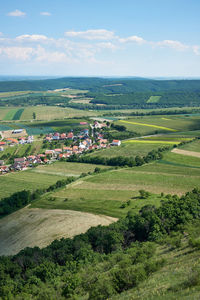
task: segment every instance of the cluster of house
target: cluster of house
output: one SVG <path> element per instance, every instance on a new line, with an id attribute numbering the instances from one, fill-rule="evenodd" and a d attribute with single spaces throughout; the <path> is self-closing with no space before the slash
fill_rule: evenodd
<path id="1" fill-rule="evenodd" d="M 3 141 L 0 141 L 0 151 L 4 151 L 4 147 L 7 146 L 14 146 L 20 144 L 29 144 L 33 143 L 34 139 L 34 137 L 33 136 L 29 136 L 27 137 L 11 138 L 7 138 Z"/>
<path id="2" fill-rule="evenodd" d="M 32 167 L 35 165 L 48 163 L 49 161 L 44 154 L 40 154 L 36 155 L 31 155 L 26 157 L 16 158 L 14 159 L 14 163 L 10 165 L 4 165 L 4 161 L 2 160 L 0 160 L 0 174 L 4 174 L 9 172 L 16 171 L 26 170 L 28 167 Z"/>
<path id="3" fill-rule="evenodd" d="M 72 155 L 76 154 L 79 155 L 87 151 L 107 148 L 111 146 L 120 146 L 121 141 L 117 140 L 113 140 L 110 144 L 107 139 L 106 140 L 101 132 L 95 132 L 95 138 L 92 131 L 91 138 L 89 135 L 89 129 L 82 129 L 80 133 L 75 136 L 73 132 L 65 133 L 61 133 L 57 132 L 48 134 L 44 137 L 44 141 L 48 142 L 55 141 L 71 140 L 71 145 L 67 147 L 63 143 L 61 148 L 53 149 L 46 150 L 44 154 L 32 155 L 26 157 L 16 158 L 14 159 L 14 163 L 9 166 L 5 165 L 3 160 L 0 160 L 0 174 L 3 174 L 14 171 L 26 170 L 28 167 L 32 167 L 39 164 L 44 164 L 49 163 L 53 160 L 59 160 L 63 158 L 68 158 Z M 17 139 L 9 138 L 4 142 L 0 142 L 0 147 L 6 145 L 13 145 L 29 143 L 33 143 L 33 136 L 30 136 L 26 138 L 21 137 Z M 94 128 L 102 128 L 108 125 L 95 121 L 91 127 L 93 131 Z M 86 123 L 80 125 L 86 125 Z"/>

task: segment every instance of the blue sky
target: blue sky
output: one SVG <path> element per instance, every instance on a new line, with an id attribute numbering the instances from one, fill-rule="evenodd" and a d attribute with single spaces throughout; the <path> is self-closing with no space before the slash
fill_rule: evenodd
<path id="1" fill-rule="evenodd" d="M 200 77 L 200 21 L 199 17 L 200 7 L 200 0 L 139 0 L 70 0 L 47 0 L 7 0 L 1 4 L 0 13 L 0 75 L 29 75 L 90 76 L 132 76 L 155 77 L 169 76 L 192 77 Z"/>

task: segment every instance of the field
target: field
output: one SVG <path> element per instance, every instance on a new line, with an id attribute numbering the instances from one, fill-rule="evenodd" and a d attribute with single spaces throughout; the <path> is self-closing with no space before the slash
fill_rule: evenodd
<path id="1" fill-rule="evenodd" d="M 55 209 L 57 210 L 34 209 L 24 208 L 0 220 L 0 255 L 14 255 L 26 247 L 33 247 L 37 246 L 42 248 L 50 244 L 53 240 L 70 237 L 86 232 L 91 226 L 104 225 L 108 225 L 117 220 L 113 218 L 105 216 L 99 216 L 91 214 L 74 211 L 61 210 Z"/>
<path id="2" fill-rule="evenodd" d="M 34 92 L 28 91 L 16 91 L 14 92 L 0 92 L 0 98 L 4 98 L 18 96 L 29 94 Z"/>
<path id="3" fill-rule="evenodd" d="M 98 112 L 91 111 L 86 111 L 70 108 L 65 108 L 57 106 L 48 106 L 36 105 L 38 106 L 20 107 L 22 108 L 16 107 L 0 107 L 0 120 L 8 121 L 13 120 L 17 120 L 26 121 L 33 120 L 33 113 L 35 112 L 36 116 L 36 120 L 51 120 L 69 118 L 75 117 L 92 116 L 98 115 Z M 17 115 L 17 111 L 18 113 L 20 115 Z"/>
<path id="4" fill-rule="evenodd" d="M 151 96 L 147 101 L 147 103 L 158 103 L 161 97 L 162 96 Z"/>
<path id="5" fill-rule="evenodd" d="M 22 171 L 0 176 L 1 180 L 0 181 L 0 198 L 6 197 L 10 195 L 15 192 L 20 191 L 24 189 L 29 190 L 35 190 L 39 188 L 47 187 L 59 180 L 66 179 L 67 176 L 77 176 L 85 172 L 93 172 L 96 166 L 96 165 L 85 164 L 73 163 L 64 163 L 58 162 L 51 165 L 44 166 L 40 166 L 31 170 Z M 107 167 L 103 167 L 104 169 Z"/>
<path id="6" fill-rule="evenodd" d="M 152 136 L 148 136 L 141 138 L 135 138 L 122 141 L 121 145 L 117 147 L 113 147 L 96 151 L 89 154 L 87 155 L 92 156 L 110 157 L 121 156 L 128 156 L 126 157 L 141 155 L 139 156 L 144 156 L 148 154 L 150 151 L 167 146 L 172 146 L 176 144 L 177 145 L 182 142 L 185 141 L 189 141 L 193 139 L 193 136 L 189 137 L 188 136 L 176 133 L 177 134 L 173 134 L 169 133 L 171 134 L 161 134 Z"/>
<path id="7" fill-rule="evenodd" d="M 182 146 L 181 145 L 181 149 L 190 151 L 199 152 L 200 152 L 200 139 L 193 141 L 192 143 L 186 144 Z"/>
<path id="8" fill-rule="evenodd" d="M 23 171 L 12 173 L 10 173 L 6 175 L 2 175 L 0 181 L 0 198 L 6 197 L 18 191 L 24 190 L 34 190 L 47 187 L 53 184 L 57 181 L 66 178 L 65 176 L 49 174 L 38 174 L 31 170 L 25 170 L 27 171 Z"/>
<path id="9" fill-rule="evenodd" d="M 57 162 L 49 165 L 41 166 L 41 165 L 36 168 L 32 170 L 32 172 L 37 173 L 44 174 L 48 174 L 64 176 L 80 176 L 82 172 L 83 173 L 93 172 L 96 167 L 96 165 L 92 164 L 72 163 L 70 162 Z M 104 166 L 98 166 L 102 169 L 106 169 L 110 167 Z"/>
<path id="10" fill-rule="evenodd" d="M 173 153 L 167 153 L 161 161 L 151 163 L 140 167 L 126 168 L 114 170 L 82 178 L 63 189 L 46 195 L 32 205 L 31 207 L 69 209 L 107 215 L 115 217 L 119 217 L 124 215 L 131 209 L 138 211 L 144 204 L 152 204 L 158 206 L 160 201 L 160 193 L 163 192 L 166 194 L 182 194 L 193 189 L 195 187 L 199 187 L 200 177 L 200 162 L 199 158 L 185 156 Z M 147 199 L 140 199 L 138 191 L 142 189 L 146 190 L 152 193 Z M 130 199 L 129 205 L 125 205 L 125 209 L 120 207 Z M 54 201 L 49 200 L 50 197 L 55 197 Z"/>
<path id="11" fill-rule="evenodd" d="M 162 115 L 164 116 L 144 116 L 132 118 L 124 120 L 120 120 L 114 122 L 118 125 L 123 125 L 128 129 L 126 130 L 133 131 L 139 133 L 143 135 L 146 135 L 163 132 L 161 133 L 179 132 L 195 130 L 199 129 L 200 123 L 200 121 L 198 117 L 190 116 L 192 117 L 182 116 L 177 116 L 169 115 L 171 116 L 166 115 L 166 116 Z"/>
<path id="12" fill-rule="evenodd" d="M 121 146 L 113 146 L 110 148 L 100 150 L 87 154 L 90 156 L 94 156 L 109 157 L 107 158 L 118 156 L 125 156 L 127 157 L 140 155 L 143 156 L 147 154 L 151 151 L 159 148 L 165 146 L 169 146 L 168 142 L 163 142 L 156 141 L 154 142 L 142 140 L 129 140 L 122 142 Z M 176 142 L 172 142 L 173 145 Z"/>

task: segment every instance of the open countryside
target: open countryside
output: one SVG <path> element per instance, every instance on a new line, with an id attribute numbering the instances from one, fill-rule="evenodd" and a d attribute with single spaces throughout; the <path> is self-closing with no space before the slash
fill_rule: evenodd
<path id="1" fill-rule="evenodd" d="M 81 85 L 79 80 L 80 88 L 69 89 L 58 86 L 46 91 L 8 96 L 1 101 L 7 105 L 0 108 L 0 127 L 1 131 L 0 150 L 0 217 L 0 249 L 0 255 L 15 255 L 16 264 L 27 257 L 34 261 L 33 267 L 28 267 L 35 276 L 42 282 L 38 283 L 39 295 L 42 285 L 49 290 L 39 270 L 51 265 L 59 272 L 52 276 L 61 281 L 58 291 L 59 296 L 63 297 L 64 283 L 66 274 L 64 270 L 66 262 L 74 267 L 74 262 L 82 262 L 82 270 L 76 269 L 73 274 L 80 277 L 80 284 L 73 288 L 72 294 L 79 293 L 80 286 L 84 297 L 95 300 L 103 293 L 98 288 L 102 277 L 104 287 L 106 278 L 110 288 L 103 288 L 105 295 L 100 299 L 128 299 L 136 297 L 149 299 L 150 295 L 144 284 L 151 286 L 156 298 L 161 288 L 160 282 L 154 282 L 161 279 L 168 286 L 172 286 L 175 280 L 169 284 L 169 278 L 173 277 L 175 264 L 180 275 L 176 280 L 177 285 L 186 281 L 192 269 L 182 272 L 185 266 L 195 267 L 195 260 L 199 254 L 199 249 L 195 246 L 200 235 L 198 219 L 196 211 L 200 178 L 199 142 L 200 134 L 199 108 L 161 108 L 136 109 L 124 107 L 120 109 L 121 102 L 125 98 L 116 97 L 116 90 L 125 88 L 122 83 L 104 84 L 99 89 L 114 89 L 115 93 L 107 103 L 102 105 L 97 95 L 97 82 L 91 90 L 89 84 Z M 113 284 L 120 272 L 131 273 L 130 285 L 126 286 L 129 281 L 125 280 L 120 291 Z M 161 105 L 163 97 L 149 96 L 144 102 L 151 106 Z M 87 277 L 94 273 L 93 264 L 97 265 L 98 280 L 92 283 L 91 290 L 87 284 L 93 280 Z M 44 265 L 36 261 L 32 254 L 42 256 L 46 253 Z M 162 287 L 162 294 L 170 299 L 171 293 L 177 296 L 177 292 L 172 292 Z M 140 281 L 133 281 L 140 270 L 147 275 Z M 151 228 L 148 218 L 152 218 L 153 222 L 160 220 L 160 214 L 165 215 L 165 219 L 156 223 Z M 198 288 L 189 288 L 189 293 L 198 294 Z M 110 106 L 112 101 L 119 101 L 116 109 Z M 185 235 L 178 228 L 180 221 L 184 229 Z M 181 218 L 176 211 L 177 207 L 181 207 Z M 175 218 L 168 215 L 168 205 Z M 28 295 L 32 294 L 33 284 L 31 283 Z M 19 287 L 20 291 L 25 293 L 25 287 Z M 26 97 L 27 105 L 22 105 L 25 98 L 19 97 Z M 170 223 L 177 218 L 177 225 Z M 46 282 L 51 286 L 50 280 L 45 277 Z M 5 293 L 0 284 L 0 293 Z M 168 223 L 171 227 L 168 233 Z M 16 107 L 16 100 L 20 105 Z"/>

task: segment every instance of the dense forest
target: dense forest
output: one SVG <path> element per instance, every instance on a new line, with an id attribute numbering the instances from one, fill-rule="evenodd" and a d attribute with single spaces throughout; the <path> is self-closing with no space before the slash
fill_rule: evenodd
<path id="1" fill-rule="evenodd" d="M 158 243 L 166 243 L 171 235 L 171 244 L 175 247 L 180 247 L 181 241 L 186 233 L 186 225 L 193 222 L 200 217 L 200 190 L 195 189 L 180 197 L 173 195 L 161 195 L 161 205 L 157 208 L 151 205 L 146 205 L 137 213 L 130 211 L 125 218 L 119 220 L 109 226 L 99 226 L 91 228 L 85 233 L 70 239 L 55 240 L 52 244 L 43 249 L 36 248 L 26 248 L 14 256 L 0 258 L 0 295 L 1 299 L 97 299 L 107 299 L 112 296 L 138 286 L 140 282 L 144 281 L 154 273 L 160 270 L 167 262 L 166 260 L 159 258 L 156 254 Z M 189 282 L 184 283 L 185 287 L 192 287 L 199 284 L 198 278 L 199 274 L 195 275 Z M 199 242 L 191 237 L 189 242 L 192 247 L 199 249 Z M 142 197 L 148 197 L 144 191 L 139 191 Z"/>
<path id="2" fill-rule="evenodd" d="M 200 80 L 165 80 L 137 79 L 131 78 L 127 79 L 99 78 L 64 78 L 40 80 L 14 81 L 4 81 L 0 82 L 0 92 L 23 91 L 37 91 L 37 93 L 1 98 L 0 106 L 11 105 L 21 106 L 24 105 L 56 105 L 69 106 L 81 109 L 112 109 L 135 108 L 158 108 L 180 106 L 200 106 Z M 57 93 L 49 95 L 41 93 L 48 90 L 63 89 L 61 88 L 68 88 L 85 90 L 85 94 L 82 94 L 83 97 L 90 98 L 91 100 L 90 104 L 70 103 L 69 104 L 70 98 L 64 97 L 61 94 Z M 105 105 L 99 108 L 98 104 Z"/>

